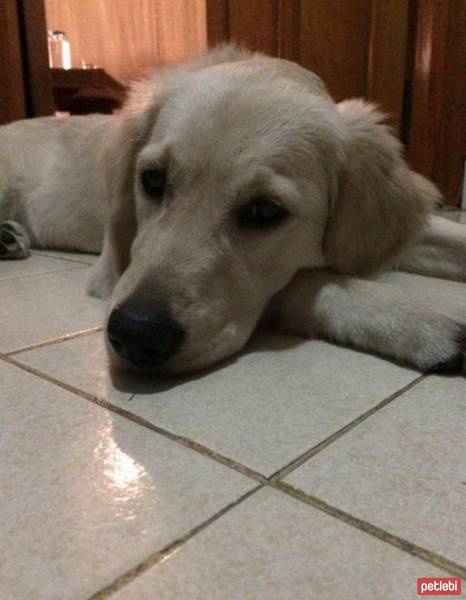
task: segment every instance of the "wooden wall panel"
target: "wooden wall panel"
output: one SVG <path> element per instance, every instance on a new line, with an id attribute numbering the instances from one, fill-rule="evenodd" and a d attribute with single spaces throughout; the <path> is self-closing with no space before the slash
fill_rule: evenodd
<path id="1" fill-rule="evenodd" d="M 289 0 L 279 0 L 278 9 L 278 56 L 297 62 L 299 62 L 300 54 L 300 20 L 301 4 L 300 0 L 291 1 Z"/>
<path id="2" fill-rule="evenodd" d="M 446 54 L 444 61 L 445 77 L 442 113 L 440 124 L 440 133 L 433 168 L 432 176 L 444 193 L 448 202 L 456 206 L 460 205 L 466 155 L 466 0 L 450 1 L 450 8 Z"/>
<path id="3" fill-rule="evenodd" d="M 413 168 L 431 178 L 439 185 L 449 204 L 459 206 L 464 163 L 466 153 L 466 0 L 423 0 L 416 3 L 417 19 L 412 102 L 410 114 L 409 141 L 409 160 Z"/>
<path id="4" fill-rule="evenodd" d="M 71 44 L 73 66 L 81 68 L 81 59 L 104 68 L 115 78 L 124 81 L 146 75 L 152 68 L 162 65 L 181 61 L 199 53 L 206 48 L 206 17 L 205 0 L 114 0 L 107 2 L 100 0 L 45 0 L 48 28 L 66 30 Z"/>
<path id="5" fill-rule="evenodd" d="M 410 115 L 409 140 L 409 160 L 413 168 L 433 179 L 443 192 L 449 204 L 459 206 L 464 162 L 466 155 L 466 38 L 464 25 L 466 21 L 466 0 L 423 0 L 417 3 L 416 53 L 414 61 L 413 94 Z"/>
<path id="6" fill-rule="evenodd" d="M 441 97 L 443 93 L 443 80 L 444 76 L 443 57 L 446 47 L 446 35 L 448 20 L 448 2 L 432 0 L 423 0 L 424 4 L 419 6 L 417 10 L 417 20 L 413 83 L 413 92 L 410 129 L 412 133 L 409 138 L 410 149 L 409 156 L 412 165 L 421 172 L 427 175 L 432 172 L 435 142 L 441 105 Z"/>
<path id="7" fill-rule="evenodd" d="M 1 0 L 0 5 L 0 54 L 2 64 L 0 70 L 0 125 L 26 116 L 26 110 L 23 79 L 23 74 L 19 33 L 18 14 L 15 0 Z"/>
<path id="8" fill-rule="evenodd" d="M 406 0 L 372 0 L 371 31 L 369 47 L 368 74 L 367 82 L 366 97 L 379 103 L 390 116 L 390 121 L 397 132 L 401 132 L 402 125 L 403 105 L 407 73 L 407 62 L 409 7 Z"/>
<path id="9" fill-rule="evenodd" d="M 276 56 L 278 52 L 278 0 L 230 0 L 228 7 L 228 28 L 229 36 L 238 43 L 252 50 L 259 51 Z"/>
<path id="10" fill-rule="evenodd" d="M 212 44 L 222 40 L 231 40 L 250 48 L 295 61 L 315 72 L 323 79 L 336 101 L 351 97 L 367 97 L 379 103 L 385 111 L 394 114 L 392 124 L 400 130 L 406 66 L 406 44 L 408 25 L 408 5 L 406 0 L 207 0 L 208 40 Z"/>
<path id="11" fill-rule="evenodd" d="M 207 37 L 208 45 L 211 47 L 230 39 L 228 19 L 229 9 L 229 0 L 205 0 L 206 4 L 206 15 Z"/>
<path id="12" fill-rule="evenodd" d="M 367 82 L 371 13 L 371 0 L 302 0 L 300 4 L 299 63 L 318 74 L 324 81 L 333 97 L 338 100 L 356 96 L 365 96 L 367 88 Z"/>
<path id="13" fill-rule="evenodd" d="M 52 84 L 48 58 L 47 33 L 44 0 L 17 0 L 17 4 L 20 10 L 23 25 L 22 28 L 24 61 L 26 100 L 28 116 L 34 117 L 52 115 L 54 111 Z"/>

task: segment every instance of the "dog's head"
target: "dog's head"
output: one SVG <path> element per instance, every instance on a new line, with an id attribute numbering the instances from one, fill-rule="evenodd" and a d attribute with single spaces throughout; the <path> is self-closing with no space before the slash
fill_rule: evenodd
<path id="1" fill-rule="evenodd" d="M 120 118 L 106 151 L 109 204 L 107 242 L 118 279 L 110 300 L 107 328 L 110 356 L 117 365 L 147 367 L 166 372 L 179 372 L 202 368 L 234 353 L 244 345 L 271 299 L 300 269 L 330 266 L 345 272 L 367 270 L 389 260 L 413 233 L 411 213 L 423 216 L 422 200 L 407 202 L 411 228 L 409 236 L 400 220 L 402 195 L 415 195 L 414 182 L 399 155 L 398 145 L 368 108 L 359 103 L 335 106 L 318 77 L 291 63 L 259 57 L 224 63 L 211 57 L 200 63 L 164 74 L 160 79 L 138 84 Z M 380 208 L 377 193 L 388 195 L 393 206 Z M 389 242 L 378 240 L 381 226 L 388 230 Z"/>

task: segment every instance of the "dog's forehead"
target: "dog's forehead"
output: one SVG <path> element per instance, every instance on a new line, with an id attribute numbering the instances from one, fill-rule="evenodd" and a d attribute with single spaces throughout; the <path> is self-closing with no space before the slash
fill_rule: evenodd
<path id="1" fill-rule="evenodd" d="M 191 76 L 173 88 L 162 107 L 152 135 L 152 141 L 168 143 L 180 161 L 194 167 L 193 163 L 200 163 L 237 165 L 278 160 L 291 161 L 317 149 L 319 138 L 323 138 L 328 127 L 328 114 L 335 109 L 326 98 L 310 92 L 294 82 L 263 72 L 259 78 L 256 73 L 212 69 Z"/>

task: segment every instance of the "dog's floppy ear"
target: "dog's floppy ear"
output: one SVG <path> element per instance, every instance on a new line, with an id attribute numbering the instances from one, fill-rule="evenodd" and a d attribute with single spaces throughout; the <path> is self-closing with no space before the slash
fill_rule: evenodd
<path id="1" fill-rule="evenodd" d="M 342 117 L 346 138 L 346 159 L 340 178 L 336 198 L 331 199 L 329 220 L 324 242 L 324 252 L 329 266 L 343 274 L 361 274 L 373 272 L 396 261 L 399 254 L 409 245 L 415 242 L 420 235 L 428 212 L 440 195 L 435 186 L 409 169 L 402 157 L 402 146 L 383 122 L 384 116 L 371 105 L 359 100 L 342 101 L 337 107 Z"/>
<path id="2" fill-rule="evenodd" d="M 129 263 L 130 248 L 136 233 L 136 220 L 134 198 L 134 179 L 136 159 L 139 151 L 144 145 L 154 125 L 161 104 L 162 92 L 159 86 L 152 80 L 134 83 L 128 100 L 120 114 L 116 117 L 114 125 L 111 129 L 103 151 L 103 161 L 106 183 L 107 207 L 108 212 L 107 221 L 107 236 L 109 244 L 113 253 L 114 265 L 117 277 L 125 270 Z"/>
<path id="3" fill-rule="evenodd" d="M 153 79 L 133 84 L 126 104 L 118 115 L 110 119 L 107 134 L 103 139 L 100 158 L 104 181 L 106 208 L 105 229 L 102 253 L 91 271 L 88 283 L 88 293 L 99 298 L 108 298 L 116 282 L 129 264 L 131 246 L 136 233 L 136 221 L 134 197 L 134 178 L 136 158 L 152 129 L 160 106 L 163 93 L 160 86 Z"/>

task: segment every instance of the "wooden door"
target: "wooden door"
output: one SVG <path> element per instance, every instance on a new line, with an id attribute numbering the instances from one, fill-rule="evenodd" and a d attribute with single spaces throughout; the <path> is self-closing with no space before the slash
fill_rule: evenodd
<path id="1" fill-rule="evenodd" d="M 47 40 L 47 30 L 44 4 L 43 0 L 17 0 L 18 11 L 20 18 L 20 35 L 22 50 L 22 59 L 24 71 L 26 103 L 27 111 L 29 117 L 45 116 L 54 114 L 54 108 L 51 76 L 49 66 Z"/>
<path id="2" fill-rule="evenodd" d="M 466 0 L 418 0 L 411 3 L 415 18 L 415 52 L 412 69 L 412 102 L 407 106 L 408 128 L 408 157 L 413 168 L 434 180 L 443 192 L 448 203 L 455 206 L 460 205 L 466 155 Z"/>
<path id="3" fill-rule="evenodd" d="M 48 64 L 45 14 L 42 0 L 0 0 L 0 53 L 2 64 L 0 70 L 0 125 L 19 119 L 53 114 L 53 105 L 51 81 Z"/>
<path id="4" fill-rule="evenodd" d="M 336 101 L 351 97 L 365 97 L 379 103 L 383 109 L 391 115 L 393 124 L 399 132 L 401 128 L 403 98 L 405 82 L 408 21 L 408 3 L 404 0 L 207 0 L 208 30 L 208 39 L 211 44 L 224 40 L 232 40 L 251 49 L 293 60 L 315 72 L 323 79 Z"/>
<path id="5" fill-rule="evenodd" d="M 459 206 L 466 152 L 466 0 L 206 0 L 208 40 L 211 45 L 223 40 L 231 40 L 249 48 L 296 61 L 320 75 L 336 100 L 360 96 L 374 101 L 391 116 L 391 123 L 408 148 L 407 157 L 413 168 L 431 178 L 440 188 L 449 204 Z"/>

